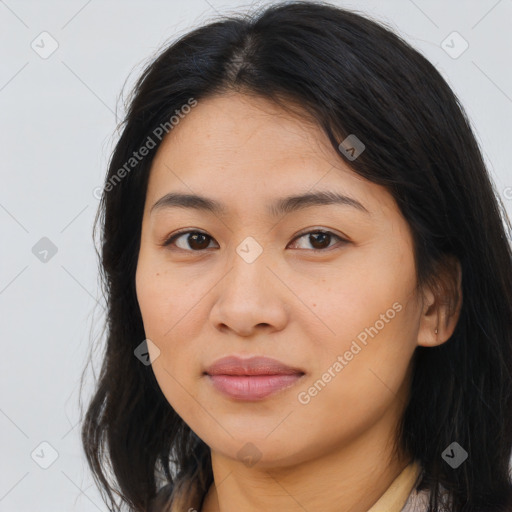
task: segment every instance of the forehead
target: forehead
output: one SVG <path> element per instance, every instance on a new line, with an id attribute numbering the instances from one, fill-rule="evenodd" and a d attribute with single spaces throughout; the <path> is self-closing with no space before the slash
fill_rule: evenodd
<path id="1" fill-rule="evenodd" d="M 266 214 L 276 213 L 282 205 L 275 202 L 272 207 L 267 199 L 322 191 L 352 199 L 370 211 L 384 207 L 392 207 L 393 199 L 384 188 L 361 177 L 352 170 L 341 155 L 336 152 L 322 130 L 307 117 L 302 118 L 263 98 L 232 93 L 200 100 L 192 111 L 183 117 L 164 139 L 157 152 L 151 168 L 147 195 L 150 208 L 167 193 L 174 192 L 211 198 L 230 209 L 232 204 L 234 209 L 250 207 L 260 209 L 265 202 Z"/>

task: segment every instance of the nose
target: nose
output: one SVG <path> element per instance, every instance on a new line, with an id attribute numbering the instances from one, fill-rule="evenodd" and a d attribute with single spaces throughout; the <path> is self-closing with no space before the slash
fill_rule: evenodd
<path id="1" fill-rule="evenodd" d="M 249 337 L 263 330 L 269 333 L 283 329 L 287 323 L 289 314 L 290 292 L 278 277 L 277 267 L 264 252 L 253 261 L 249 262 L 235 252 L 230 270 L 215 288 L 217 295 L 210 313 L 210 320 L 216 329 L 227 332 L 232 331 L 240 336 Z"/>

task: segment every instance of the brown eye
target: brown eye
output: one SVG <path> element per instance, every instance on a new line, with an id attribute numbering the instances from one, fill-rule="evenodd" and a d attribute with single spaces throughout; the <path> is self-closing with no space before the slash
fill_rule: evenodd
<path id="1" fill-rule="evenodd" d="M 309 234 L 309 240 L 312 245 L 315 249 L 323 249 L 329 246 L 330 240 L 331 240 L 331 236 L 329 234 L 325 233 L 317 233 L 313 234 Z"/>
<path id="2" fill-rule="evenodd" d="M 186 232 L 182 232 L 174 235 L 166 241 L 163 245 L 165 246 L 174 245 L 180 249 L 187 250 L 197 251 L 201 251 L 207 249 L 212 238 L 204 233 L 197 231 L 188 231 Z M 174 243 L 181 239 L 185 240 L 178 243 Z"/>
<path id="3" fill-rule="evenodd" d="M 164 247 L 173 246 L 172 249 L 176 248 L 184 251 L 195 252 L 203 251 L 209 248 L 210 242 L 214 239 L 205 233 L 198 231 L 193 231 L 189 230 L 180 232 L 173 235 L 162 244 Z M 335 245 L 331 243 L 335 238 L 342 243 L 349 243 L 345 239 L 329 231 L 316 230 L 305 233 L 295 238 L 293 242 L 297 245 L 297 241 L 302 239 L 306 240 L 310 247 L 297 247 L 300 249 L 309 249 L 315 252 L 324 251 Z"/>
<path id="4" fill-rule="evenodd" d="M 202 250 L 207 248 L 209 244 L 209 237 L 201 233 L 189 233 L 187 241 L 191 248 L 199 250 Z"/>
<path id="5" fill-rule="evenodd" d="M 332 247 L 331 243 L 333 239 L 339 239 L 342 243 L 347 241 L 335 234 L 331 232 L 327 231 L 322 231 L 318 230 L 309 232 L 301 235 L 295 239 L 295 244 L 297 244 L 297 241 L 303 239 L 307 241 L 313 249 L 313 251 L 321 251 Z M 301 249 L 305 248 L 308 249 L 308 247 L 298 247 Z"/>

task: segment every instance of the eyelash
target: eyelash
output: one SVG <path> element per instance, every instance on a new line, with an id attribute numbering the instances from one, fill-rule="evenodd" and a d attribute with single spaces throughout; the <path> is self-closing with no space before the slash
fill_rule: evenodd
<path id="1" fill-rule="evenodd" d="M 198 230 L 184 230 L 176 233 L 164 240 L 161 246 L 166 247 L 170 246 L 173 242 L 181 236 L 187 234 L 201 234 L 212 240 L 214 239 L 206 233 Z M 293 242 L 307 235 L 314 234 L 325 234 L 337 238 L 340 242 L 345 243 L 349 241 L 330 231 L 321 229 L 316 229 L 299 234 L 291 241 Z M 318 253 L 321 252 L 325 252 L 332 249 L 333 245 L 323 249 L 311 249 L 310 251 Z M 206 249 L 198 250 L 186 249 L 178 248 L 176 249 L 188 252 L 200 253 L 206 251 Z M 304 250 L 303 248 L 298 250 Z"/>

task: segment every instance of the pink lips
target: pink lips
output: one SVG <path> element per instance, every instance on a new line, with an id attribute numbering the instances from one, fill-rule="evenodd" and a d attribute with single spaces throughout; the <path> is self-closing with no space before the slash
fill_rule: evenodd
<path id="1" fill-rule="evenodd" d="M 244 359 L 234 356 L 230 356 L 218 360 L 205 371 L 209 379 L 216 389 L 234 399 L 252 401 L 260 400 L 276 392 L 291 386 L 299 380 L 304 374 L 302 370 L 288 366 L 276 360 L 264 357 L 252 357 L 248 359 Z"/>

